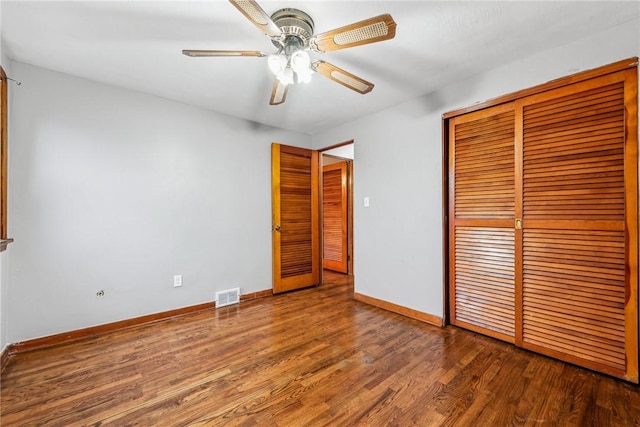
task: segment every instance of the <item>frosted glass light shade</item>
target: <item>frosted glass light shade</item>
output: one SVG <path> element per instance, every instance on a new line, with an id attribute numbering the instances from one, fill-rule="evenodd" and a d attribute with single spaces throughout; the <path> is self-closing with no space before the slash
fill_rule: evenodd
<path id="1" fill-rule="evenodd" d="M 279 54 L 281 55 L 270 55 L 268 58 L 268 65 L 273 74 L 278 75 L 284 71 L 287 66 L 288 61 L 285 55 Z"/>
<path id="2" fill-rule="evenodd" d="M 307 68 L 296 72 L 298 82 L 307 83 L 311 82 L 311 77 L 314 71 L 309 68 Z"/>
<path id="3" fill-rule="evenodd" d="M 294 53 L 291 57 L 291 66 L 296 73 L 301 73 L 305 70 L 309 69 L 311 63 L 309 55 L 306 51 L 299 50 Z"/>
<path id="4" fill-rule="evenodd" d="M 281 84 L 286 85 L 293 84 L 294 82 L 294 76 L 293 71 L 292 69 L 287 67 L 280 73 L 277 77 Z"/>

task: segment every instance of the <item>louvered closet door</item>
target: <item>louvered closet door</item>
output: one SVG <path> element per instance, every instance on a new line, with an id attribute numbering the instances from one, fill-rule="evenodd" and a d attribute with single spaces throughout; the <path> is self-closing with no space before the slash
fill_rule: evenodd
<path id="1" fill-rule="evenodd" d="M 515 209 L 514 158 L 514 113 L 512 103 L 456 117 L 450 121 L 449 134 L 452 142 L 449 146 L 450 198 L 450 318 L 453 324 L 514 343 L 514 288 L 515 284 L 514 265 L 516 256 L 514 226 Z"/>
<path id="2" fill-rule="evenodd" d="M 523 211 L 522 250 L 522 337 L 517 340 L 523 347 L 564 360 L 638 382 L 637 280 L 637 140 L 633 135 L 625 140 L 625 102 L 627 109 L 627 120 L 637 120 L 637 104 L 624 84 L 636 85 L 635 73 L 628 70 L 526 98 L 516 103 L 516 126 L 522 126 L 522 207 Z"/>

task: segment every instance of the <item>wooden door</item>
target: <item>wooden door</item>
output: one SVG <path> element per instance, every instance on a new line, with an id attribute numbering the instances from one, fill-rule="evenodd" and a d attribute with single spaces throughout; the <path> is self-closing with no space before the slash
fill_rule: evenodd
<path id="1" fill-rule="evenodd" d="M 348 170 L 346 160 L 323 166 L 323 255 L 323 268 L 348 274 L 348 199 L 347 194 Z"/>
<path id="2" fill-rule="evenodd" d="M 627 70 L 525 98 L 516 103 L 518 126 L 522 126 L 522 240 L 523 248 L 522 273 L 522 334 L 518 341 L 523 347 L 633 381 L 638 382 L 637 253 L 638 238 L 637 231 L 637 126 L 630 126 L 629 119 L 637 121 L 637 99 L 630 92 L 637 82 L 636 70 Z"/>
<path id="3" fill-rule="evenodd" d="M 272 231 L 273 253 L 273 292 L 277 293 L 320 284 L 321 280 L 321 267 L 319 205 L 318 155 L 317 151 L 282 145 L 273 143 L 272 148 Z"/>
<path id="4" fill-rule="evenodd" d="M 449 306 L 451 323 L 514 343 L 518 346 L 638 383 L 638 127 L 637 68 L 604 72 L 596 76 L 537 91 L 531 90 L 514 101 L 453 117 L 449 121 Z"/>
<path id="5" fill-rule="evenodd" d="M 450 319 L 452 324 L 460 326 L 510 342 L 515 342 L 515 270 L 516 246 L 514 229 L 515 207 L 515 184 L 514 115 L 513 104 L 508 104 L 453 118 L 449 123 L 450 147 L 449 161 L 450 275 Z"/>

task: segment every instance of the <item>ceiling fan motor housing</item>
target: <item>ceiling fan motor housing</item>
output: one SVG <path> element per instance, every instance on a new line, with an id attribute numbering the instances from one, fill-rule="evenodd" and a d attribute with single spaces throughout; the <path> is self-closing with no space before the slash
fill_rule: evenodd
<path id="1" fill-rule="evenodd" d="M 288 46 L 296 50 L 308 48 L 310 39 L 313 35 L 314 27 L 314 23 L 311 17 L 303 11 L 292 8 L 286 8 L 276 11 L 271 15 L 271 19 L 280 29 L 284 36 L 284 41 L 276 40 L 272 40 L 273 44 L 280 49 L 283 45 L 286 51 Z"/>

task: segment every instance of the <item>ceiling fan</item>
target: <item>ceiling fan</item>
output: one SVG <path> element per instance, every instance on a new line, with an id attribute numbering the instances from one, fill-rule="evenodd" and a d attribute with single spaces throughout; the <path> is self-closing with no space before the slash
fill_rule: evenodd
<path id="1" fill-rule="evenodd" d="M 346 87 L 362 94 L 370 92 L 373 88 L 373 84 L 336 66 L 321 60 L 311 61 L 307 51 L 312 50 L 318 53 L 328 52 L 391 39 L 395 37 L 396 24 L 390 14 L 384 14 L 316 35 L 314 33 L 314 22 L 308 14 L 298 9 L 288 8 L 278 10 L 270 16 L 253 0 L 229 0 L 233 5 L 254 25 L 271 39 L 278 51 L 272 54 L 260 51 L 204 50 L 183 50 L 182 54 L 193 57 L 267 57 L 268 65 L 276 78 L 271 92 L 270 105 L 282 104 L 286 99 L 288 85 L 299 82 L 308 82 L 314 71 Z"/>

